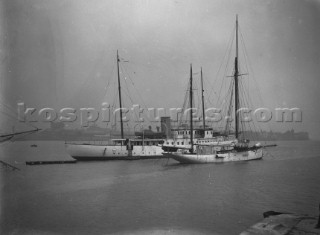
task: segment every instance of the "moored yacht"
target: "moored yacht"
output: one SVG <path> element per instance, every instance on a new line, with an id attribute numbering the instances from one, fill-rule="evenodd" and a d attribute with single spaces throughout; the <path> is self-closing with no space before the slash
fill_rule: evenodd
<path id="1" fill-rule="evenodd" d="M 226 136 L 230 136 L 227 133 L 231 133 L 231 123 L 227 122 L 224 133 L 226 134 L 219 137 L 222 141 L 218 143 L 209 142 L 205 143 L 205 138 L 200 141 L 193 137 L 197 132 L 193 127 L 193 116 L 191 111 L 190 113 L 190 132 L 186 132 L 190 135 L 190 145 L 186 147 L 181 147 L 177 146 L 171 149 L 169 148 L 164 148 L 165 152 L 162 154 L 166 157 L 174 159 L 181 163 L 195 164 L 200 163 L 215 163 L 235 161 L 245 161 L 261 159 L 264 155 L 263 151 L 263 147 L 260 143 L 250 144 L 250 141 L 242 135 L 241 131 L 244 131 L 245 126 L 244 123 L 240 123 L 240 114 L 239 110 L 241 106 L 239 92 L 239 86 L 244 87 L 240 82 L 239 79 L 242 75 L 239 70 L 238 31 L 238 17 L 236 20 L 236 49 L 232 79 L 229 90 L 230 94 L 230 101 L 225 103 L 229 104 L 227 108 L 229 118 L 233 110 L 234 118 L 234 140 L 224 142 Z M 189 101 L 190 108 L 192 111 L 193 105 L 193 80 L 192 65 L 190 65 Z"/>
<path id="2" fill-rule="evenodd" d="M 159 158 L 163 158 L 163 151 L 161 147 L 163 143 L 163 139 L 158 139 L 144 138 L 144 136 L 135 138 L 125 138 L 124 136 L 122 108 L 121 85 L 119 66 L 120 58 L 117 50 L 117 74 L 118 86 L 120 115 L 121 139 L 112 139 L 110 144 L 84 143 L 80 144 L 76 143 L 66 143 L 65 145 L 67 153 L 73 158 L 77 160 L 83 160 L 87 161 L 90 160 L 133 160 L 138 159 Z"/>

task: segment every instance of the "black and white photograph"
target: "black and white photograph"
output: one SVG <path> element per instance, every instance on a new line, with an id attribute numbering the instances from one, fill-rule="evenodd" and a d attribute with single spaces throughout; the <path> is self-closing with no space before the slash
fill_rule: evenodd
<path id="1" fill-rule="evenodd" d="M 9 235 L 129 234 L 270 235 L 320 234 L 320 0 L 0 0 L 0 234 Z"/>

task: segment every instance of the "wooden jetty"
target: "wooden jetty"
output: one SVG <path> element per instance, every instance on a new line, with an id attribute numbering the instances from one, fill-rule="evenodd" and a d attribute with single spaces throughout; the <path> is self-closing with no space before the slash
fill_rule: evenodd
<path id="1" fill-rule="evenodd" d="M 54 160 L 52 161 L 26 161 L 26 165 L 40 165 L 55 164 L 70 164 L 78 162 L 75 160 Z"/>

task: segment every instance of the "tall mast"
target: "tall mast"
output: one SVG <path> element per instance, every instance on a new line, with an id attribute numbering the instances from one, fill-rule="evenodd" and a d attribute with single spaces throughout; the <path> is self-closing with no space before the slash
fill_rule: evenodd
<path id="1" fill-rule="evenodd" d="M 201 68 L 201 83 L 202 99 L 202 108 L 203 124 L 203 129 L 205 132 L 205 116 L 204 101 L 204 94 L 203 81 L 202 66 Z"/>
<path id="2" fill-rule="evenodd" d="M 235 84 L 235 137 L 238 138 L 239 134 L 239 116 L 238 112 L 239 106 L 239 102 L 238 85 L 238 78 L 239 74 L 238 65 L 238 14 L 236 17 L 236 49 L 235 66 L 234 80 Z"/>
<path id="3" fill-rule="evenodd" d="M 120 59 L 119 60 L 118 49 L 117 51 L 117 69 L 118 79 L 118 83 L 119 99 L 120 113 L 120 117 L 121 133 L 121 138 L 124 139 L 123 128 L 122 112 L 122 108 L 121 93 L 120 75 L 119 69 L 119 65 Z"/>
<path id="4" fill-rule="evenodd" d="M 189 91 L 190 99 L 190 137 L 191 147 L 190 152 L 193 153 L 193 115 L 192 111 L 193 105 L 193 101 L 192 97 L 193 99 L 192 82 L 192 64 L 190 64 L 190 87 Z"/>

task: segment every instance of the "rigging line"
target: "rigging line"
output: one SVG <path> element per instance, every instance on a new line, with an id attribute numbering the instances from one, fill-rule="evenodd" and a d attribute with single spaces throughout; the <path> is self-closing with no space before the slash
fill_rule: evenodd
<path id="1" fill-rule="evenodd" d="M 12 114 L 5 112 L 1 111 L 2 114 L 5 115 L 10 118 L 16 120 L 14 121 L 19 120 L 17 117 Z"/>
<path id="2" fill-rule="evenodd" d="M 240 99 L 240 106 L 241 108 L 245 108 L 248 107 L 248 102 L 246 98 L 244 87 L 242 80 L 240 80 L 239 83 L 239 90 L 241 94 Z M 248 129 L 252 130 L 251 129 L 250 122 L 247 126 L 245 121 L 243 121 L 243 116 L 241 112 L 239 114 L 241 120 L 240 121 L 240 129 L 244 138 L 246 137 L 245 135 L 246 133 L 244 132 Z"/>
<path id="3" fill-rule="evenodd" d="M 261 102 L 262 102 L 262 105 L 264 105 L 263 100 L 262 98 L 260 89 L 257 82 L 255 78 L 254 71 L 252 68 L 250 59 L 247 53 L 247 49 L 241 30 L 240 33 L 241 41 L 242 43 L 244 48 L 244 52 L 245 58 L 248 62 L 247 64 L 249 65 L 250 69 L 251 73 L 252 71 L 253 79 L 258 90 L 259 97 Z M 248 70 L 249 72 L 249 69 Z"/>
<path id="4" fill-rule="evenodd" d="M 224 78 L 221 84 L 221 85 L 218 98 L 218 103 L 219 101 L 219 100 L 221 96 L 222 87 L 223 85 L 226 86 L 226 82 L 225 79 L 226 81 L 225 77 L 227 77 L 227 72 L 229 67 L 230 59 L 232 51 L 232 47 L 234 39 L 233 39 L 230 46 L 229 47 L 229 52 L 226 65 L 225 68 L 224 75 L 223 73 L 223 78 Z M 234 71 L 233 72 L 234 74 Z"/>
<path id="5" fill-rule="evenodd" d="M 127 89 L 123 89 L 126 93 L 126 94 L 133 105 L 133 103 L 134 103 L 131 96 L 128 86 L 126 76 L 122 79 L 124 81 L 125 87 Z M 124 74 L 126 73 L 125 69 L 122 67 L 120 67 L 121 72 Z"/>
<path id="6" fill-rule="evenodd" d="M 132 105 L 134 105 L 134 101 L 132 99 L 129 88 L 127 81 L 127 79 L 124 79 L 125 83 L 126 90 L 125 93 L 130 100 Z M 135 117 L 137 121 L 139 117 L 136 112 L 133 112 L 135 116 Z M 149 117 L 145 115 L 144 118 L 148 119 L 147 120 L 147 121 L 151 122 L 150 121 Z M 124 70 L 124 74 L 125 72 L 128 76 L 129 78 L 129 75 L 127 71 L 123 68 L 122 69 Z M 134 85 L 133 81 L 130 79 L 133 85 Z"/>
<path id="7" fill-rule="evenodd" d="M 212 90 L 214 94 L 215 93 L 214 91 L 216 80 L 217 82 L 220 72 L 225 60 L 228 53 L 228 49 L 231 43 L 232 46 L 233 43 L 235 31 L 235 26 L 231 33 L 227 44 L 227 48 L 224 55 L 218 70 L 215 77 L 214 78 L 212 86 L 210 81 L 209 83 L 211 87 L 211 91 L 208 96 L 209 101 L 210 100 L 212 92 Z M 206 80 L 206 79 L 207 78 L 203 79 Z"/>
<path id="8" fill-rule="evenodd" d="M 116 107 L 116 103 L 118 100 L 118 89 L 114 89 L 114 95 L 112 100 L 113 100 L 112 106 L 111 107 L 113 111 L 114 114 L 114 112 Z M 112 120 L 111 120 L 112 122 L 115 121 L 115 115 L 113 115 L 111 116 Z M 114 87 L 116 87 L 115 85 L 116 81 L 114 81 Z"/>
<path id="9" fill-rule="evenodd" d="M 111 123 L 110 127 L 113 128 L 116 124 L 116 118 L 114 114 L 114 112 L 116 108 L 116 103 L 118 100 L 118 89 L 113 89 L 113 93 L 112 104 L 110 108 L 111 108 L 112 113 L 110 123 L 111 121 Z M 112 87 L 115 88 L 117 87 L 117 81 L 116 76 L 114 76 L 116 71 L 115 69 L 117 65 L 117 62 L 115 61 L 114 60 L 112 69 L 111 78 L 112 78 L 110 83 L 113 83 Z M 103 99 L 106 100 L 107 96 L 107 89 L 105 95 Z M 120 67 L 120 64 L 119 65 Z"/>
<path id="10" fill-rule="evenodd" d="M 121 90 L 125 92 L 124 93 L 129 99 L 131 103 L 131 104 L 135 104 L 134 103 L 131 96 L 129 89 L 128 89 L 126 81 L 124 82 L 125 86 L 126 89 Z M 126 106 L 125 102 L 122 103 L 124 103 L 123 106 L 124 108 Z"/>
<path id="11" fill-rule="evenodd" d="M 31 133 L 25 133 L 18 135 L 14 135 L 10 141 L 12 142 L 16 141 L 20 139 L 22 139 L 27 136 L 35 133 L 33 132 L 29 132 Z"/>
<path id="12" fill-rule="evenodd" d="M 258 93 L 261 103 L 263 103 L 263 100 L 260 93 L 261 93 L 260 89 L 255 78 L 251 64 L 249 62 L 249 58 L 246 47 L 245 42 L 243 38 L 242 32 L 240 31 L 241 38 L 241 42 L 244 49 L 243 51 L 244 57 L 246 63 L 245 64 L 248 72 L 249 70 L 248 65 L 248 63 L 250 67 L 252 72 L 254 81 L 257 84 L 255 84 L 258 90 Z M 253 122 L 254 129 L 256 130 L 260 130 L 260 132 L 262 131 L 261 129 L 256 127 L 255 123 Z M 252 104 L 251 99 L 250 100 L 248 96 L 248 103 Z M 251 125 L 250 128 L 251 130 Z M 268 124 L 269 126 L 269 123 Z"/>
<path id="13" fill-rule="evenodd" d="M 189 93 L 188 95 L 189 87 L 189 82 L 187 82 L 186 86 L 185 84 L 185 89 L 183 90 L 186 90 L 184 97 L 184 101 L 182 107 L 182 115 L 180 115 L 179 122 L 178 121 L 178 126 L 182 125 L 183 117 L 184 111 L 185 113 L 187 103 L 189 103 Z"/>
<path id="14" fill-rule="evenodd" d="M 228 109 L 226 108 L 221 109 L 223 108 L 221 107 L 227 107 L 226 103 L 229 103 L 229 100 L 232 98 L 228 98 L 231 96 L 232 90 L 229 89 L 232 89 L 232 86 L 229 86 L 228 92 L 226 92 L 223 101 L 224 99 L 223 106 L 221 102 L 221 106 L 219 106 L 219 108 L 222 112 L 221 113 L 222 117 L 226 117 L 228 113 Z M 222 122 L 214 123 L 216 122 L 212 123 L 212 127 L 214 127 L 224 129 L 225 127 L 224 121 L 227 121 L 224 119 L 222 119 Z"/>
<path id="15" fill-rule="evenodd" d="M 240 85 L 241 89 L 242 89 L 244 94 L 247 94 L 243 96 L 242 97 L 242 102 L 248 105 L 248 107 L 253 104 L 250 101 L 249 96 L 246 92 L 245 92 L 243 83 L 241 80 Z M 246 125 L 251 132 L 251 136 L 257 135 L 255 134 L 257 133 L 253 133 L 258 131 L 260 130 L 256 125 L 254 121 L 255 120 L 248 122 L 248 125 Z M 242 123 L 245 125 L 245 122 Z M 255 132 L 251 131 L 254 130 L 254 131 Z M 243 129 L 243 126 L 242 127 Z"/>
<path id="16" fill-rule="evenodd" d="M 110 87 L 112 82 L 109 81 L 111 80 L 107 80 L 107 78 L 105 82 L 107 83 L 105 89 L 105 94 L 103 98 L 104 99 L 106 98 L 108 91 L 109 87 Z M 116 63 L 113 63 L 111 74 L 111 77 L 113 78 L 116 76 L 114 76 L 116 65 Z M 114 83 L 115 86 L 115 79 L 113 79 Z"/>
<path id="17" fill-rule="evenodd" d="M 201 102 L 198 102 L 201 100 L 200 93 L 200 91 L 199 93 L 197 89 L 193 94 L 193 95 L 197 97 L 197 99 L 193 98 L 194 102 L 194 108 L 196 108 L 195 113 L 196 117 L 192 120 L 194 121 L 196 126 L 199 125 L 203 124 L 198 121 L 200 121 L 199 117 L 200 119 L 200 114 L 203 113 L 199 110 L 201 110 Z"/>
<path id="18" fill-rule="evenodd" d="M 136 92 L 141 100 L 144 107 L 144 108 L 148 109 L 148 107 L 144 101 L 140 93 L 142 92 L 139 92 L 135 86 L 135 85 L 132 79 L 131 78 L 131 77 L 128 72 L 124 69 L 124 70 L 132 84 L 133 88 L 137 91 Z"/>
<path id="19" fill-rule="evenodd" d="M 196 108 L 198 111 L 199 107 L 199 103 L 201 103 L 197 101 L 201 100 L 199 96 L 200 93 L 197 91 L 199 91 L 198 89 L 198 85 L 196 81 L 197 81 L 195 76 L 194 75 L 197 73 L 193 73 L 193 104 L 193 108 Z M 197 97 L 197 99 L 194 98 Z"/>
<path id="20" fill-rule="evenodd" d="M 253 105 L 250 98 L 249 99 L 249 95 L 246 91 L 245 93 L 246 90 L 242 81 L 240 79 L 240 89 L 242 89 L 242 93 L 244 94 L 242 97 L 241 102 L 244 104 L 248 105 L 249 108 L 249 104 L 250 105 L 254 106 Z M 255 130 L 257 130 L 257 128 L 254 122 L 250 126 L 251 122 L 246 125 L 245 122 L 242 122 L 241 125 L 242 130 L 244 130 L 246 126 L 250 129 L 251 133 L 252 131 L 252 127 Z M 247 64 L 247 54 L 246 50 L 244 51 L 243 52 L 244 58 L 246 63 L 245 64 L 248 72 L 249 70 Z M 245 48 L 243 37 L 243 36 L 240 30 L 241 38 L 241 42 L 244 48 Z M 248 91 L 249 89 L 249 85 L 248 86 Z M 248 82 L 247 84 L 249 84 L 249 81 Z"/>
<path id="21" fill-rule="evenodd" d="M 114 74 L 112 74 L 113 82 L 113 89 L 114 87 L 113 92 L 114 90 L 113 100 L 112 98 L 113 102 L 112 106 L 115 107 L 116 107 L 116 104 L 115 104 L 118 100 L 119 102 L 118 97 L 118 92 L 119 92 L 117 88 L 116 90 L 117 84 L 117 80 L 116 76 L 113 75 L 116 73 L 115 67 L 116 69 L 117 63 L 115 60 L 113 63 L 113 68 Z M 119 67 L 121 68 L 121 63 L 119 63 Z M 121 76 L 120 77 L 121 79 Z"/>
<path id="22" fill-rule="evenodd" d="M 231 92 L 230 101 L 228 113 L 227 113 L 229 117 L 231 117 L 233 113 L 233 104 L 234 88 L 233 90 L 234 84 L 234 80 L 232 80 L 232 82 L 230 84 L 230 88 Z M 226 127 L 226 134 L 231 128 L 231 120 L 229 123 L 227 120 Z"/>
<path id="23" fill-rule="evenodd" d="M 14 120 L 11 121 L 19 121 L 19 118 L 16 116 L 12 114 L 7 112 L 1 111 L 2 114 L 5 115 L 10 118 Z M 28 127 L 32 127 L 36 129 L 38 129 L 37 127 L 33 125 L 29 122 L 20 122 L 22 123 L 26 126 Z"/>
<path id="24" fill-rule="evenodd" d="M 129 79 L 130 80 L 133 87 L 136 91 L 137 94 L 139 95 L 144 107 L 142 107 L 148 110 L 148 107 L 147 106 L 140 95 L 140 92 L 135 88 L 134 83 L 129 74 L 125 69 L 126 68 L 123 68 L 124 72 L 125 73 L 126 73 Z M 126 87 L 129 95 L 130 96 L 129 86 L 128 85 L 126 79 L 125 80 Z M 148 116 L 146 114 L 145 117 L 147 120 L 148 121 L 150 122 L 150 120 Z M 132 103 L 133 106 L 134 104 L 134 103 L 132 99 L 130 98 L 132 97 L 129 97 Z M 133 113 L 136 115 L 138 115 L 135 112 Z M 138 119 L 138 116 L 135 117 Z"/>
<path id="25" fill-rule="evenodd" d="M 5 109 L 1 110 L 0 111 L 0 112 L 15 120 L 18 120 L 17 113 L 10 110 L 6 111 Z"/>
<path id="26" fill-rule="evenodd" d="M 249 91 L 251 82 L 250 73 L 249 67 L 248 66 L 249 62 L 248 61 L 248 56 L 247 51 L 246 51 L 243 37 L 241 33 L 241 30 L 240 32 L 241 38 L 240 40 L 242 47 L 241 47 L 244 60 L 245 68 L 246 68 L 246 72 L 245 72 L 248 78 L 247 81 L 247 89 L 245 90 Z"/>
<path id="27" fill-rule="evenodd" d="M 203 76 L 203 89 L 205 94 L 209 94 L 208 89 L 206 89 L 206 87 L 210 87 L 210 84 L 207 80 L 205 76 Z M 209 98 L 208 100 L 208 95 L 205 95 L 204 97 L 206 105 L 207 104 L 209 104 L 213 106 L 212 102 L 211 102 Z M 216 95 L 217 95 L 215 91 L 212 92 Z"/>
<path id="28" fill-rule="evenodd" d="M 13 112 L 11 113 L 17 115 L 17 110 L 15 110 L 9 105 L 5 103 L 7 102 L 1 101 L 0 102 L 1 102 L 0 105 L 3 106 L 4 110 L 6 108 L 8 111 Z"/>
<path id="29" fill-rule="evenodd" d="M 131 97 L 130 92 L 128 88 L 128 85 L 126 79 L 125 80 L 126 89 L 124 93 L 125 93 L 130 100 L 132 105 L 134 105 L 134 103 Z M 137 116 L 136 112 L 133 112 L 133 113 L 135 116 L 135 117 L 137 121 L 139 117 Z"/>
<path id="30" fill-rule="evenodd" d="M 204 85 L 203 87 L 205 96 L 204 97 L 204 101 L 205 101 L 204 103 L 208 105 L 206 106 L 212 105 L 210 106 L 214 107 L 218 104 L 213 104 L 209 98 L 208 96 L 209 92 L 207 88 L 206 90 L 206 87 L 210 87 L 210 84 L 207 83 L 209 83 L 205 77 L 204 75 L 203 80 Z M 217 99 L 217 92 L 213 91 L 213 92 L 215 95 Z"/>
<path id="31" fill-rule="evenodd" d="M 232 113 L 232 106 L 233 84 L 233 80 L 232 80 L 229 85 L 229 88 L 224 97 L 224 102 L 223 106 L 220 106 L 220 108 L 222 107 L 226 107 L 222 109 L 222 113 L 221 113 L 223 118 L 221 123 L 220 124 L 218 123 L 214 126 L 216 126 L 219 128 L 220 128 L 225 131 L 226 133 L 228 128 L 229 130 L 229 125 L 232 123 L 229 123 L 225 117 L 227 116 L 231 116 L 230 109 Z"/>
<path id="32" fill-rule="evenodd" d="M 221 96 L 220 94 L 221 92 L 223 84 L 225 87 L 226 85 L 225 77 L 227 77 L 227 73 L 229 68 L 229 63 L 233 64 L 230 59 L 231 55 L 233 51 L 234 38 L 235 30 L 236 32 L 235 28 L 233 29 L 232 40 L 231 39 L 230 43 L 227 48 L 227 53 L 228 51 L 227 58 L 224 71 L 223 76 L 224 79 L 223 79 L 221 84 L 220 91 L 218 98 L 222 97 Z"/>

